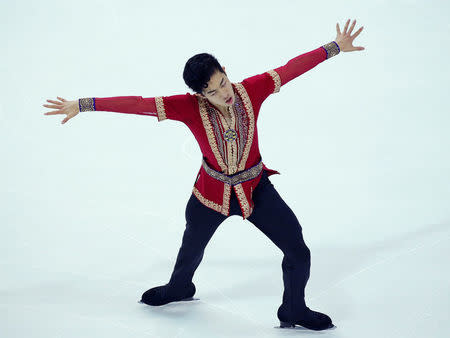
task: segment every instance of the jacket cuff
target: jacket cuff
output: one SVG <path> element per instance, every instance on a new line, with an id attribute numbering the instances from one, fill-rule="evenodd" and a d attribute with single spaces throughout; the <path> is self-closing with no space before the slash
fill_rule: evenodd
<path id="1" fill-rule="evenodd" d="M 79 106 L 79 110 L 80 112 L 89 111 L 95 111 L 95 98 L 81 98 L 78 100 Z"/>
<path id="2" fill-rule="evenodd" d="M 332 41 L 322 46 L 322 48 L 324 48 L 327 54 L 327 59 L 328 59 L 340 53 L 340 49 L 338 45 L 335 41 Z"/>

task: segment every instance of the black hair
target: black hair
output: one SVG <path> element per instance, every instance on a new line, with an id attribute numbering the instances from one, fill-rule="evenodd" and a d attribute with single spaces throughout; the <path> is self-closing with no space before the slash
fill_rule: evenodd
<path id="1" fill-rule="evenodd" d="M 201 94 L 204 89 L 208 87 L 208 83 L 211 77 L 217 70 L 225 74 L 221 66 L 216 58 L 212 55 L 208 53 L 201 53 L 193 56 L 186 62 L 185 67 L 183 73 L 183 78 L 187 86 L 189 87 L 197 93 Z"/>

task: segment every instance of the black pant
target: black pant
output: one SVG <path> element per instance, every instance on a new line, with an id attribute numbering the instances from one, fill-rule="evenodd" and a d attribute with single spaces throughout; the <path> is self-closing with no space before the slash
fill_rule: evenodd
<path id="1" fill-rule="evenodd" d="M 282 311 L 283 318 L 297 318 L 305 309 L 305 288 L 310 272 L 310 251 L 304 242 L 301 225 L 293 212 L 280 196 L 267 176 L 267 172 L 263 170 L 261 180 L 253 192 L 253 198 L 255 205 L 253 212 L 247 219 L 268 237 L 284 254 L 282 265 L 284 287 L 283 300 L 278 310 L 278 317 Z M 191 283 L 195 271 L 202 260 L 205 248 L 209 241 L 220 224 L 228 217 L 216 211 L 205 206 L 192 194 L 187 204 L 185 215 L 187 224 L 169 285 L 177 289 L 185 287 Z M 232 189 L 230 209 L 230 215 L 242 215 L 236 195 Z"/>

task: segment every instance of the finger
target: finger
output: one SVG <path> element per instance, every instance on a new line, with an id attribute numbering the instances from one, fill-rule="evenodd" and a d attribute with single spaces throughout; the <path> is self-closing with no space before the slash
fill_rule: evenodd
<path id="1" fill-rule="evenodd" d="M 343 35 L 347 34 L 347 30 L 350 20 L 351 19 L 348 19 L 344 28 L 343 34 L 345 34 Z"/>
<path id="2" fill-rule="evenodd" d="M 349 32 L 348 30 L 348 34 L 352 34 L 351 33 L 356 23 L 356 19 L 355 19 L 350 27 Z"/>
<path id="3" fill-rule="evenodd" d="M 56 101 L 52 100 L 46 100 L 49 102 L 59 105 L 61 105 L 61 102 Z"/>
<path id="4" fill-rule="evenodd" d="M 364 50 L 365 48 L 361 46 L 354 46 L 349 50 L 351 51 L 355 51 Z"/>
<path id="5" fill-rule="evenodd" d="M 356 33 L 352 35 L 351 38 L 353 39 L 357 37 L 361 32 L 362 31 L 364 26 L 363 25 L 360 29 L 355 32 Z"/>
<path id="6" fill-rule="evenodd" d="M 58 97 L 57 98 L 64 102 L 66 102 L 66 100 L 64 98 Z"/>
<path id="7" fill-rule="evenodd" d="M 44 113 L 44 115 L 53 115 L 60 114 L 64 114 L 62 111 L 58 110 L 56 111 L 55 111 Z"/>
<path id="8" fill-rule="evenodd" d="M 54 108 L 59 109 L 62 107 L 59 105 L 53 105 L 45 104 L 42 106 L 49 108 Z"/>
<path id="9" fill-rule="evenodd" d="M 70 119 L 66 118 L 64 119 L 63 119 L 61 123 L 63 124 L 67 122 L 67 121 Z"/>
<path id="10" fill-rule="evenodd" d="M 336 29 L 339 36 L 341 33 L 339 26 L 338 22 L 337 24 L 336 22 Z"/>

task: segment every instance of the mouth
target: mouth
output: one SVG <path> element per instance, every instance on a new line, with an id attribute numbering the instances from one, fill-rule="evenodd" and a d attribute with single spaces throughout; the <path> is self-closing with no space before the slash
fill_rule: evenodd
<path id="1" fill-rule="evenodd" d="M 231 97 L 225 101 L 228 105 L 229 104 L 232 102 L 232 97 Z"/>

